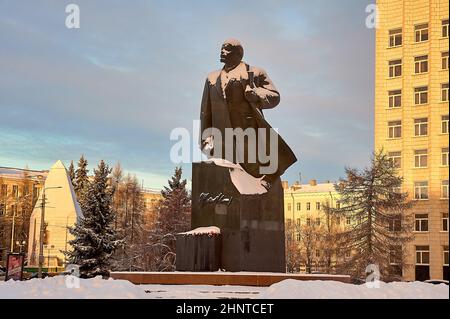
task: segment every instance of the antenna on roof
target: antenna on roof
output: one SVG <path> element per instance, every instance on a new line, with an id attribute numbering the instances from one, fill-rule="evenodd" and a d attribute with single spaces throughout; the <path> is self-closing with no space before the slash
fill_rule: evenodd
<path id="1" fill-rule="evenodd" d="M 299 182 L 301 186 L 302 184 L 302 174 L 303 173 L 299 172 Z"/>

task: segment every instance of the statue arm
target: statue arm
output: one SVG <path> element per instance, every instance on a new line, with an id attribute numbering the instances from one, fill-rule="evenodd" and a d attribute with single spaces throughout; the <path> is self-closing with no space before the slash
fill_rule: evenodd
<path id="1" fill-rule="evenodd" d="M 254 90 L 260 100 L 257 106 L 261 109 L 268 109 L 273 108 L 279 104 L 280 100 L 280 95 L 273 83 L 265 71 L 259 70 L 258 74 L 255 74 L 255 88 Z"/>

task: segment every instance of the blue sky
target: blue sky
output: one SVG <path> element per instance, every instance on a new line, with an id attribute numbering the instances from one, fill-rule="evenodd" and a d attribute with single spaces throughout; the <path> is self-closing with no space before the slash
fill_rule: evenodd
<path id="1" fill-rule="evenodd" d="M 108 0 L 36 1 L 0 0 L 0 166 L 25 167 L 47 170 L 58 158 L 67 164 L 85 154 L 92 167 L 102 158 L 112 165 L 119 160 L 126 170 L 137 175 L 147 187 L 161 188 L 175 168 L 168 155 L 174 142 L 169 140 L 171 129 L 184 126 L 192 131 L 192 120 L 198 119 L 202 90 L 207 73 L 220 68 L 219 49 L 223 40 L 231 37 L 239 39 L 245 48 L 245 62 L 265 69 L 281 93 L 281 103 L 277 108 L 265 112 L 266 117 L 292 148 L 300 160 L 282 176 L 292 184 L 302 172 L 302 179 L 335 180 L 344 174 L 344 166 L 364 166 L 368 161 L 373 145 L 374 31 L 365 27 L 367 0 L 291 1 L 272 0 L 246 1 L 118 1 Z M 65 7 L 71 3 L 79 4 L 81 16 L 81 29 L 67 29 Z M 183 164 L 186 177 L 190 178 L 190 164 Z"/>

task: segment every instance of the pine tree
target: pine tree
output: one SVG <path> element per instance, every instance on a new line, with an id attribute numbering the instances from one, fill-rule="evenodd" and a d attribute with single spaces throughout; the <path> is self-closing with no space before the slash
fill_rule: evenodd
<path id="1" fill-rule="evenodd" d="M 370 167 L 366 168 L 361 171 L 353 168 L 346 168 L 347 177 L 334 186 L 340 195 L 341 209 L 331 209 L 333 213 L 344 218 L 350 218 L 352 226 L 342 234 L 340 239 L 341 249 L 352 252 L 352 256 L 343 262 L 340 269 L 356 278 L 366 278 L 366 267 L 372 264 L 378 266 L 381 275 L 381 279 L 387 281 L 401 278 L 400 269 L 407 266 L 405 262 L 405 244 L 412 239 L 412 219 L 409 210 L 412 206 L 412 202 L 408 200 L 408 193 L 401 193 L 402 178 L 397 175 L 397 171 L 392 162 L 382 151 L 373 154 Z M 393 267 L 394 262 L 397 266 Z"/>
<path id="2" fill-rule="evenodd" d="M 89 184 L 85 199 L 82 203 L 82 209 L 84 217 L 79 219 L 74 227 L 69 229 L 70 232 L 75 238 L 69 242 L 74 250 L 67 252 L 69 263 L 76 264 L 80 267 L 80 273 L 82 278 L 91 278 L 100 275 L 108 278 L 111 267 L 111 256 L 115 250 L 122 242 L 117 240 L 117 236 L 113 228 L 114 215 L 111 209 L 112 195 L 112 189 L 108 185 L 108 176 L 111 170 L 102 160 L 94 171 L 94 178 L 93 182 Z"/>
<path id="3" fill-rule="evenodd" d="M 68 174 L 70 178 L 72 185 L 74 188 L 75 190 L 75 184 L 76 186 L 75 181 L 76 179 L 74 165 L 72 160 L 71 162 L 68 170 Z"/>
<path id="4" fill-rule="evenodd" d="M 190 230 L 191 199 L 190 195 L 186 188 L 187 181 L 182 179 L 182 167 L 177 167 L 173 176 L 168 182 L 169 187 L 165 187 L 161 192 L 163 198 L 160 202 L 157 209 L 158 215 L 155 225 L 155 229 L 149 234 L 152 260 L 151 268 L 158 271 L 174 270 L 175 258 L 175 234 Z"/>
<path id="5" fill-rule="evenodd" d="M 81 206 L 82 206 L 86 192 L 88 188 L 89 183 L 88 172 L 89 170 L 87 169 L 88 163 L 86 159 L 85 160 L 84 155 L 82 155 L 78 163 L 78 167 L 75 173 L 75 183 L 74 188 L 77 198 L 77 199 Z"/>

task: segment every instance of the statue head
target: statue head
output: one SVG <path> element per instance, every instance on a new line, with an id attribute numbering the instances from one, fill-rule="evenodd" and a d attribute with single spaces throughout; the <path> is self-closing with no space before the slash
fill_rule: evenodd
<path id="1" fill-rule="evenodd" d="M 225 41 L 224 42 L 221 48 L 220 61 L 221 62 L 225 64 L 225 67 L 230 67 L 238 65 L 241 61 L 244 55 L 244 50 L 241 44 L 238 40 L 234 39 L 229 39 Z"/>

